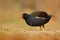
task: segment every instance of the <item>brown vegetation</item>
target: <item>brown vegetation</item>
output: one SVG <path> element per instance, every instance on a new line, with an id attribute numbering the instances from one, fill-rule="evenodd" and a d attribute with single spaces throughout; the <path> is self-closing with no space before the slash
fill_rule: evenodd
<path id="1" fill-rule="evenodd" d="M 18 34 L 12 34 L 10 35 L 6 34 L 0 35 L 0 40 L 60 40 L 60 32 L 56 31 L 55 32 L 53 31 L 25 31 L 27 32 L 22 32 Z"/>

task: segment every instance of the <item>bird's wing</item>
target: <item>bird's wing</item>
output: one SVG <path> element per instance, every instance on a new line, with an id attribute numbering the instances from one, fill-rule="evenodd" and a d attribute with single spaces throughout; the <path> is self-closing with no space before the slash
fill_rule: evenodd
<path id="1" fill-rule="evenodd" d="M 35 18 L 40 19 L 47 19 L 44 17 L 40 17 L 36 16 Z"/>

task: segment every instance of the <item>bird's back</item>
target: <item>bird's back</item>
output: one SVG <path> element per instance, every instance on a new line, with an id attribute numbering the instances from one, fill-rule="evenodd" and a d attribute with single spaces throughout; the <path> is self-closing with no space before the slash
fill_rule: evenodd
<path id="1" fill-rule="evenodd" d="M 48 15 L 47 12 L 41 11 L 34 11 L 36 12 L 32 12 L 31 15 L 41 17 L 46 17 Z"/>

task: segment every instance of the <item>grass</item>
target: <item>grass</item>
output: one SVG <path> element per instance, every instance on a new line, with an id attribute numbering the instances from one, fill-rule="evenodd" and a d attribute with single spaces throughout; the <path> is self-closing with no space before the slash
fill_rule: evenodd
<path id="1" fill-rule="evenodd" d="M 5 34 L 0 34 L 0 40 L 60 40 L 60 32 L 54 31 L 48 31 L 44 30 L 42 31 L 29 31 L 17 33 L 9 34 L 11 35 L 4 33 Z"/>

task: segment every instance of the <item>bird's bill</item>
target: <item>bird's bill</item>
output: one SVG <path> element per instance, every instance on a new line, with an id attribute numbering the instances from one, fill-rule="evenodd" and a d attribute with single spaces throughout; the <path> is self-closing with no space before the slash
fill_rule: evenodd
<path id="1" fill-rule="evenodd" d="M 21 15 L 21 18 L 24 19 L 23 15 Z"/>

